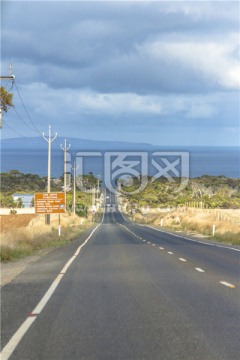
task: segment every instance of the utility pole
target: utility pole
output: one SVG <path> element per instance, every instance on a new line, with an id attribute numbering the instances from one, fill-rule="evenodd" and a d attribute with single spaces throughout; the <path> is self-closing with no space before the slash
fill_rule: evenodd
<path id="1" fill-rule="evenodd" d="M 14 81 L 15 77 L 13 74 L 12 68 L 12 64 L 9 64 L 9 69 L 10 75 L 6 76 L 1 76 L 0 74 L 0 80 L 10 80 Z"/>
<path id="2" fill-rule="evenodd" d="M 92 192 L 92 206 L 96 205 L 95 204 L 95 194 L 96 196 L 95 190 L 96 190 L 94 186 L 93 185 Z"/>
<path id="3" fill-rule="evenodd" d="M 65 138 L 64 147 L 63 147 L 62 143 L 60 146 L 61 148 L 64 152 L 64 186 L 65 200 L 66 200 L 67 184 L 67 173 L 66 168 L 67 158 L 66 160 L 67 151 L 70 149 L 71 145 L 70 143 L 68 147 L 67 147 L 66 143 L 66 139 Z"/>
<path id="4" fill-rule="evenodd" d="M 98 207 L 100 204 L 99 205 L 100 200 L 100 185 L 99 187 L 100 183 L 101 175 L 97 175 L 97 193 L 96 198 Z"/>
<path id="5" fill-rule="evenodd" d="M 9 69 L 10 75 L 8 76 L 1 76 L 0 74 L 0 80 L 12 80 L 12 82 L 14 81 L 15 77 L 13 74 L 12 69 L 12 64 L 9 65 Z M 0 106 L 0 130 L 2 127 L 2 109 Z"/>
<path id="6" fill-rule="evenodd" d="M 42 134 L 44 139 L 48 142 L 48 177 L 47 192 L 49 193 L 51 192 L 51 188 L 50 184 L 51 180 L 51 143 L 56 139 L 57 135 L 57 133 L 56 132 L 54 137 L 51 137 L 51 127 L 49 124 L 49 135 L 47 139 L 44 134 L 44 133 Z M 45 222 L 46 224 L 50 224 L 50 214 L 46 214 L 45 218 Z"/>
<path id="7" fill-rule="evenodd" d="M 74 173 L 73 180 L 73 206 L 72 211 L 75 215 L 76 213 L 76 171 L 78 167 L 77 165 L 76 167 L 76 163 L 74 160 L 74 166 L 72 168 Z"/>

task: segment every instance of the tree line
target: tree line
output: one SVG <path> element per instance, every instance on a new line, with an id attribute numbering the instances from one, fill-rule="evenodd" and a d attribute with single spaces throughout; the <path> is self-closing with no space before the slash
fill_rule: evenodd
<path id="1" fill-rule="evenodd" d="M 139 186 L 139 179 L 134 179 L 132 186 L 123 188 L 126 194 L 125 197 L 132 206 L 139 207 L 147 205 L 153 207 L 185 206 L 183 205 L 194 206 L 196 204 L 200 204 L 206 208 L 225 208 L 240 209 L 240 179 L 235 179 L 222 176 L 215 176 L 205 175 L 203 176 L 189 179 L 187 184 L 182 190 L 180 187 L 181 179 L 177 178 L 170 182 L 164 178 L 160 178 L 153 181 L 148 177 L 148 184 L 144 190 L 140 192 L 135 191 Z"/>

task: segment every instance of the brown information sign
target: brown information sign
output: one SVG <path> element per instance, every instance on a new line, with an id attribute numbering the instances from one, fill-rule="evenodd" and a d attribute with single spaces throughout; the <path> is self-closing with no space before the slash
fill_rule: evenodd
<path id="1" fill-rule="evenodd" d="M 65 194 L 63 193 L 57 192 L 59 193 L 35 193 L 35 213 L 42 214 L 44 214 L 65 213 L 66 206 L 65 205 Z"/>

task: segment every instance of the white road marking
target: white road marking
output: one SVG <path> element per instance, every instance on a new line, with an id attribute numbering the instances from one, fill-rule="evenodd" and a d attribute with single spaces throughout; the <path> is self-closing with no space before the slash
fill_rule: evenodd
<path id="1" fill-rule="evenodd" d="M 1 360 L 5 360 L 9 359 L 9 358 L 24 335 L 32 324 L 36 319 L 36 317 L 28 317 L 19 328 L 8 343 L 3 349 L 1 353 Z"/>
<path id="2" fill-rule="evenodd" d="M 163 247 L 159 247 L 160 250 L 164 250 L 164 248 Z"/>
<path id="3" fill-rule="evenodd" d="M 203 269 L 199 268 L 194 268 L 199 272 L 203 272 L 201 273 L 205 272 Z"/>
<path id="4" fill-rule="evenodd" d="M 173 252 L 168 252 L 168 254 L 173 254 Z"/>
<path id="5" fill-rule="evenodd" d="M 151 242 L 147 242 L 147 244 L 151 244 Z"/>
<path id="6" fill-rule="evenodd" d="M 152 246 L 156 246 L 156 244 L 152 244 Z"/>
<path id="7" fill-rule="evenodd" d="M 229 247 L 221 245 L 215 244 L 207 243 L 203 241 L 191 239 L 184 236 L 178 235 L 177 234 L 166 231 L 161 230 L 148 225 L 138 224 L 137 225 L 144 227 L 144 226 L 160 232 L 169 234 L 173 236 L 181 238 L 189 241 L 203 244 L 207 246 L 217 247 L 219 248 L 223 248 L 228 250 L 232 250 L 235 251 L 240 252 L 240 249 L 232 248 L 234 247 Z"/>
<path id="8" fill-rule="evenodd" d="M 187 260 L 183 258 L 179 258 L 180 261 L 184 262 L 188 261 Z"/>
<path id="9" fill-rule="evenodd" d="M 220 281 L 221 284 L 231 288 L 235 288 L 235 285 L 232 284 L 224 281 Z"/>
<path id="10" fill-rule="evenodd" d="M 104 219 L 104 215 L 101 222 L 101 223 L 96 226 L 82 245 L 80 245 L 75 253 L 65 265 L 53 282 L 38 304 L 37 305 L 27 318 L 22 324 L 9 341 L 5 346 L 2 351 L 0 355 L 1 360 L 8 360 L 11 355 L 18 345 L 22 338 L 28 330 L 37 317 L 43 309 L 59 284 L 62 278 L 73 261 L 74 261 L 84 245 L 86 245 L 89 240 L 93 234 L 102 223 Z"/>
<path id="11" fill-rule="evenodd" d="M 62 273 L 55 278 L 55 279 L 50 287 L 40 301 L 37 305 L 32 312 L 32 314 L 36 314 L 36 315 L 40 314 L 43 309 L 48 301 L 51 297 L 55 290 L 59 284 L 64 274 Z M 70 265 L 69 263 L 68 267 Z"/>
<path id="12" fill-rule="evenodd" d="M 124 220 L 124 221 L 128 223 L 128 222 L 120 210 L 119 211 L 122 216 Z"/>

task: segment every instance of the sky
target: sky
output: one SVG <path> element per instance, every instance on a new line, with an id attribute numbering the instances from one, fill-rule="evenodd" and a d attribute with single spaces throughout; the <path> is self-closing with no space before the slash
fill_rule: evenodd
<path id="1" fill-rule="evenodd" d="M 25 136 L 41 136 L 42 131 L 47 133 L 49 124 L 62 137 L 72 137 L 97 140 L 125 141 L 174 146 L 239 146 L 239 131 L 240 43 L 239 30 L 239 1 L 120 1 L 2 1 L 2 23 L 1 27 L 2 51 L 1 58 L 2 62 L 1 75 L 9 75 L 9 64 L 12 64 L 16 85 L 6 82 L 2 83 L 14 96 L 15 110 L 10 110 L 3 117 L 2 138 Z"/>

